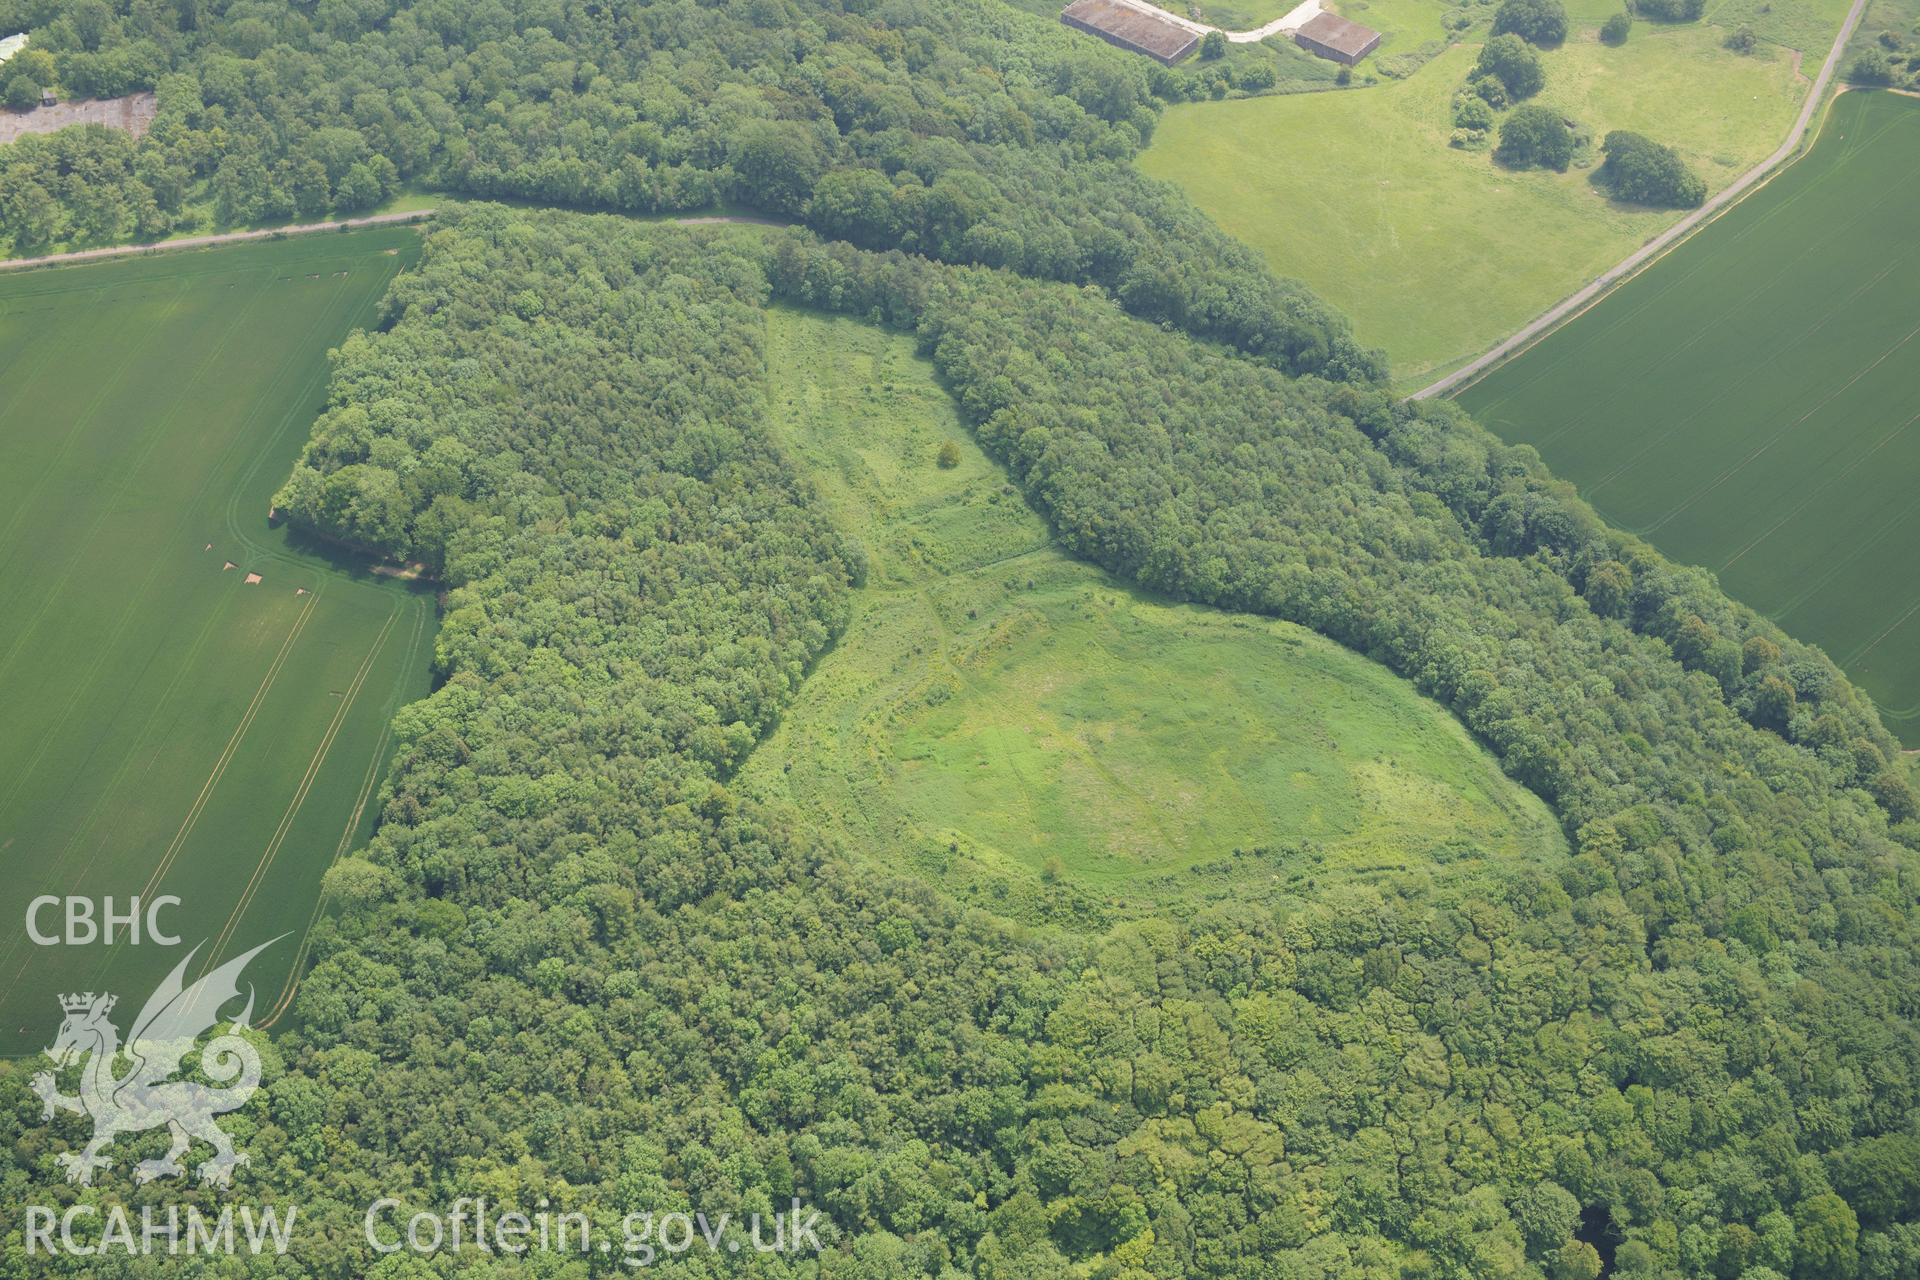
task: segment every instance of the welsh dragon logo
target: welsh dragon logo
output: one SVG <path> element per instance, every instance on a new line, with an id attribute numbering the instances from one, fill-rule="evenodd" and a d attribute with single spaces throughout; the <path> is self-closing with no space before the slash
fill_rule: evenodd
<path id="1" fill-rule="evenodd" d="M 94 1134 L 83 1150 L 58 1155 L 69 1182 L 90 1186 L 95 1171 L 112 1163 L 104 1153 L 119 1136 L 166 1126 L 173 1142 L 165 1156 L 137 1163 L 133 1176 L 141 1183 L 185 1173 L 180 1161 L 196 1139 L 213 1147 L 215 1155 L 195 1168 L 198 1182 L 229 1187 L 234 1169 L 249 1162 L 214 1119 L 243 1106 L 259 1088 L 262 1065 L 256 1048 L 237 1033 L 246 1028 L 254 1007 L 251 986 L 244 1011 L 199 1050 L 199 1072 L 214 1084 L 179 1078 L 184 1058 L 219 1020 L 220 1008 L 239 996 L 240 972 L 271 941 L 253 949 L 185 986 L 183 978 L 199 947 L 189 953 L 144 1003 L 123 1046 L 110 1016 L 118 997 L 90 992 L 60 997 L 65 1018 L 48 1053 L 57 1072 L 84 1058 L 77 1096 L 60 1094 L 52 1071 L 35 1074 L 30 1085 L 43 1101 L 43 1121 L 62 1109 L 92 1118 Z"/>

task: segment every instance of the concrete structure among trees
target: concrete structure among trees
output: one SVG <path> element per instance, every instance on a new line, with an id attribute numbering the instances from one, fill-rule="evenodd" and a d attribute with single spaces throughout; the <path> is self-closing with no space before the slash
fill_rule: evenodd
<path id="1" fill-rule="evenodd" d="M 1075 0 L 1059 16 L 1064 25 L 1095 35 L 1117 47 L 1151 57 L 1165 65 L 1171 66 L 1191 54 L 1200 42 L 1200 33 L 1173 16 L 1150 5 L 1119 0 Z"/>

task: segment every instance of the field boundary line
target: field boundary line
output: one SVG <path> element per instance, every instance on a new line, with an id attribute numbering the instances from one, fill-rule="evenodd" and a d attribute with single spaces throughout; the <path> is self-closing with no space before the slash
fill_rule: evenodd
<path id="1" fill-rule="evenodd" d="M 1595 336 L 1605 338 L 1631 325 L 1677 289 L 1685 289 L 1707 268 L 1705 263 L 1695 263 L 1683 271 L 1669 271 L 1657 289 L 1648 290 L 1635 306 L 1611 317 Z M 1849 307 L 1857 297 L 1876 286 L 1905 262 L 1905 256 L 1894 260 L 1876 276 L 1860 285 L 1797 337 L 1777 341 L 1768 358 L 1791 351 Z M 1783 261 L 1771 276 L 1722 307 L 1714 323 L 1744 313 L 1776 287 L 1807 257 L 1808 245 L 1791 259 Z M 1604 425 L 1623 389 L 1616 387 L 1603 398 L 1582 408 L 1580 415 L 1534 443 L 1543 449 L 1574 430 Z M 1539 358 L 1533 363 L 1534 375 L 1517 385 L 1510 394 L 1516 394 L 1553 375 L 1571 360 L 1577 364 L 1581 354 L 1574 352 Z M 1762 227 L 1808 193 L 1803 188 L 1767 211 L 1729 241 L 1730 246 Z M 1704 326 L 1685 343 L 1662 354 L 1654 364 L 1643 367 L 1642 374 L 1664 366 L 1703 338 L 1713 326 Z M 1852 211 L 1847 222 L 1831 227 L 1836 236 L 1843 236 L 1857 219 L 1880 203 L 1878 198 L 1874 204 Z M 1508 398 L 1500 396 L 1484 405 L 1481 412 L 1491 418 Z"/>
<path id="2" fill-rule="evenodd" d="M 1458 391 L 1558 328 L 1724 212 L 1795 158 L 1814 118 L 1830 100 L 1827 92 L 1846 46 L 1862 18 L 1868 0 L 1854 0 L 1787 138 L 1774 152 L 1691 213 L 1473 361 L 1408 395 L 1411 400 L 1429 399 Z"/>
<path id="3" fill-rule="evenodd" d="M 1643 462 L 1650 453 L 1674 442 L 1699 419 L 1742 388 L 1738 382 L 1729 382 L 1704 402 L 1657 434 L 1647 439 L 1604 474 L 1580 487 L 1582 496 L 1600 508 L 1600 492 Z M 1773 343 L 1757 362 L 1762 368 L 1796 350 L 1905 263 L 1904 255 L 1842 298 L 1806 329 Z M 1741 462 L 1705 486 L 1685 496 L 1656 517 L 1638 525 L 1615 519 L 1618 526 L 1638 536 L 1649 536 L 1764 451 L 1764 447 L 1748 454 Z M 1787 435 L 1891 355 L 1891 350 L 1865 369 L 1858 370 L 1839 388 L 1832 391 L 1775 432 L 1768 445 Z M 1666 366 L 1672 353 L 1685 351 L 1708 333 L 1712 326 L 1703 324 L 1693 337 L 1639 372 L 1644 376 Z M 1715 319 L 1717 324 L 1761 297 L 1782 277 L 1778 275 Z M 1559 440 L 1569 428 L 1563 428 L 1542 439 L 1542 446 Z M 1604 401 L 1611 406 L 1618 398 L 1617 393 Z M 1795 388 L 1793 403 L 1797 405 L 1800 388 Z"/>
<path id="4" fill-rule="evenodd" d="M 160 254 L 165 252 L 385 226 L 407 225 L 427 221 L 435 215 L 437 208 L 427 208 L 322 222 L 190 236 L 169 240 L 77 250 L 31 258 L 0 259 L 0 272 L 25 271 L 38 268 Z M 668 218 L 663 220 L 678 225 L 732 224 L 783 227 L 793 224 L 772 219 L 742 214 L 719 214 Z M 592 212 L 621 217 L 621 210 L 607 209 Z M 565 206 L 539 205 L 543 208 L 560 208 Z"/>
<path id="5" fill-rule="evenodd" d="M 387 225 L 398 225 L 422 221 L 432 216 L 434 210 L 429 208 L 333 221 L 263 229 L 208 234 L 163 241 L 71 251 L 33 258 L 0 260 L 0 271 L 14 271 L 75 263 L 153 254 L 170 251 Z"/>
<path id="6" fill-rule="evenodd" d="M 1617 330 L 1634 324 L 1643 313 L 1657 306 L 1666 295 L 1690 287 L 1695 277 L 1708 270 L 1709 263 L 1695 261 L 1683 271 L 1670 271 L 1633 307 L 1610 317 L 1594 336 L 1607 337 Z M 1810 195 L 1813 187 L 1804 186 L 1790 194 L 1731 235 L 1727 245 L 1736 247 L 1746 238 L 1761 233 L 1772 220 L 1785 214 L 1794 204 Z M 1516 394 L 1543 380 L 1552 378 L 1561 366 L 1572 360 L 1578 363 L 1578 352 L 1536 358 L 1530 362 L 1527 376 L 1508 389 L 1507 395 Z M 1504 395 L 1482 406 L 1481 414 L 1491 416 L 1506 401 Z M 1595 411 L 1590 407 L 1583 411 L 1583 419 L 1592 417 Z M 1844 234 L 1845 226 L 1834 228 L 1835 234 Z M 1855 210 L 1852 217 L 1857 218 L 1865 210 Z"/>
<path id="7" fill-rule="evenodd" d="M 282 549 L 256 540 L 241 521 L 239 511 L 242 498 L 280 441 L 297 422 L 307 417 L 306 404 L 319 396 L 331 374 L 330 366 L 324 360 L 294 396 L 287 411 L 257 448 L 252 459 L 235 481 L 223 512 L 228 532 L 238 543 L 264 560 L 281 563 L 300 563 L 297 558 L 288 556 Z M 317 331 L 343 299 L 350 301 L 349 282 L 338 287 L 336 296 L 317 319 L 304 344 L 310 345 L 313 332 Z M 295 364 L 297 359 L 290 359 L 269 389 L 276 389 Z"/>
<path id="8" fill-rule="evenodd" d="M 323 368 L 306 384 L 296 402 L 282 418 L 230 497 L 225 515 L 229 531 L 244 546 L 275 561 L 298 562 L 278 550 L 256 542 L 241 523 L 238 513 L 242 492 L 258 472 L 273 445 L 297 423 L 303 405 L 331 374 Z M 412 606 L 415 621 L 406 651 L 409 662 L 418 655 L 426 614 L 413 599 L 396 602 L 376 639 L 315 760 L 316 766 L 330 750 L 331 742 L 357 699 L 362 687 L 402 610 Z M 383 722 L 352 811 L 328 865 L 346 854 L 380 776 L 388 745 L 392 736 L 392 721 L 401 704 L 397 687 L 382 715 Z M 311 935 L 328 899 L 322 888 L 300 934 L 299 945 L 276 1001 L 264 1019 L 256 1019 L 255 1027 L 267 1028 L 285 1012 L 294 998 L 311 945 Z M 216 957 L 256 893 L 258 878 L 275 856 L 283 834 L 271 843 L 217 942 Z M 305 790 L 297 797 L 282 824 L 286 827 L 304 798 Z"/>

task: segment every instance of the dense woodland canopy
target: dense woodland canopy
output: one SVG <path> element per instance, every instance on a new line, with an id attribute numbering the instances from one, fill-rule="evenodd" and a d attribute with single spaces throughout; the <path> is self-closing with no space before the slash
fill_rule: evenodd
<path id="1" fill-rule="evenodd" d="M 157 164 L 229 191 L 290 183 L 297 151 L 337 184 L 354 172 L 569 203 L 670 210 L 730 196 L 827 231 L 690 231 L 614 218 L 476 205 L 438 220 L 421 266 L 395 282 L 381 328 L 337 353 L 328 405 L 280 501 L 317 533 L 435 566 L 447 591 L 432 697 L 402 712 L 376 838 L 330 872 L 331 911 L 260 1101 L 234 1120 L 249 1199 L 299 1202 L 327 1225 L 277 1275 L 453 1275 L 453 1260 L 368 1271 L 357 1228 L 368 1199 L 552 1201 L 613 1221 L 632 1208 L 769 1209 L 801 1194 L 836 1224 L 820 1274 L 836 1277 L 1542 1277 L 1899 1278 L 1920 1272 L 1920 1044 L 1916 1015 L 1920 823 L 1896 745 L 1830 662 L 1594 515 L 1526 449 L 1502 446 L 1449 405 L 1395 403 L 1338 321 L 1297 288 L 1272 281 L 1170 192 L 1126 168 L 1165 77 L 995 4 L 576 8 L 340 4 L 116 9 L 88 0 L 31 15 L 37 41 L 83 68 L 161 57 L 162 121 L 100 185 Z M 1567 860 L 1223 906 L 1083 937 L 1029 930 L 845 863 L 793 814 L 744 802 L 727 782 L 844 624 L 862 566 L 767 434 L 760 309 L 778 299 L 914 331 L 985 444 L 1072 550 L 1165 595 L 1301 621 L 1383 661 L 1452 710 L 1560 815 L 1574 848 Z M 0 1067 L 0 1179 L 8 1203 L 66 1196 L 52 1158 L 72 1138 Z M 65 1263 L 72 1274 L 172 1275 L 180 1261 Z M 0 1275 L 46 1274 L 8 1220 Z M 461 1273 L 562 1274 L 467 1253 Z M 35 180 L 61 220 L 85 193 Z M 122 1164 L 99 1194 L 134 1199 Z M 691 1256 L 687 1275 L 749 1270 Z M 91 131 L 42 145 L 106 147 Z"/>
<path id="2" fill-rule="evenodd" d="M 1873 716 L 1826 661 L 1595 518 L 1522 449 L 1504 448 L 1452 410 L 1262 368 L 1133 319 L 1096 293 L 776 233 L 767 239 L 478 207 L 433 234 L 423 266 L 394 285 L 387 333 L 353 339 L 338 355 L 330 405 L 282 499 L 320 530 L 441 565 L 448 591 L 434 696 L 405 712 L 377 839 L 330 874 L 339 913 L 324 924 L 279 1075 L 246 1135 L 257 1184 L 334 1216 L 341 1238 L 301 1263 L 319 1274 L 358 1274 L 353 1228 L 369 1187 L 437 1203 L 479 1184 L 506 1198 L 551 1197 L 610 1221 L 634 1207 L 765 1208 L 802 1189 L 838 1224 L 832 1274 L 1208 1276 L 1594 1276 L 1604 1247 L 1621 1275 L 1902 1277 L 1920 1262 L 1911 801 Z M 993 450 L 1075 550 L 1165 593 L 1302 620 L 1390 663 L 1461 714 L 1565 819 L 1577 852 L 1558 870 L 1519 867 L 1435 886 L 1416 879 L 1122 925 L 1093 940 L 1027 933 L 912 884 L 852 873 L 790 815 L 738 801 L 726 782 L 842 623 L 859 567 L 765 433 L 759 307 L 778 298 L 914 329 Z M 31 1098 L 9 1110 L 13 1186 L 46 1179 L 58 1136 L 32 1122 Z"/>
<path id="3" fill-rule="evenodd" d="M 33 47 L 52 56 L 62 90 L 78 97 L 157 88 L 160 115 L 137 145 L 93 127 L 0 150 L 0 229 L 17 253 L 151 236 L 207 210 L 216 226 L 366 209 L 403 184 L 637 213 L 703 210 L 725 201 L 803 219 L 854 242 L 1108 287 L 1137 313 L 1231 343 L 1287 367 L 1367 376 L 1378 360 L 1354 346 L 1344 321 L 1298 286 L 1273 280 L 1255 253 L 1220 233 L 1173 188 L 1137 175 L 1128 160 L 1150 136 L 1161 103 L 1206 91 L 1197 72 L 1156 68 L 994 0 L 742 0 L 607 6 L 547 0 L 358 0 L 153 3 L 146 0 L 0 0 L 0 30 L 30 30 Z"/>

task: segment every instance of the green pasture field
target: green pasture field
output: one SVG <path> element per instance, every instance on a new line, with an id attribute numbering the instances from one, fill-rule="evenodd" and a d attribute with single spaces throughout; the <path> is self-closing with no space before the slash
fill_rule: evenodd
<path id="1" fill-rule="evenodd" d="M 379 228 L 0 275 L 0 753 L 0 1054 L 35 1052 L 53 1035 L 64 990 L 114 990 L 130 1014 L 194 943 L 203 962 L 289 933 L 250 967 L 259 1022 L 277 1010 L 318 902 L 320 877 L 340 849 L 366 831 L 392 710 L 425 690 L 431 597 L 296 547 L 268 521 L 268 500 L 289 469 L 323 398 L 328 348 L 369 321 L 392 276 L 418 253 L 417 232 Z M 183 946 L 34 946 L 23 928 L 28 901 L 42 894 L 182 899 L 163 921 Z"/>
<path id="2" fill-rule="evenodd" d="M 1467 78 L 1480 46 L 1454 45 L 1407 79 L 1355 91 L 1184 104 L 1169 109 L 1139 162 L 1145 173 L 1177 183 L 1228 232 L 1259 250 L 1278 274 L 1299 278 L 1352 319 L 1359 339 L 1387 350 L 1397 386 L 1410 389 L 1478 354 L 1622 258 L 1682 215 L 1614 202 L 1592 183 L 1590 169 L 1510 171 L 1495 164 L 1489 152 L 1452 148 L 1452 96 Z M 1770 154 L 1785 136 L 1807 89 L 1790 50 L 1770 45 L 1743 57 L 1721 47 L 1727 31 L 1716 26 L 1637 23 L 1624 47 L 1606 47 L 1579 18 L 1567 43 L 1543 53 L 1548 85 L 1541 97 L 1600 137 L 1613 128 L 1634 130 L 1675 146 L 1715 191 Z M 1830 40 L 1841 15 L 1835 10 L 1824 40 Z"/>
<path id="3" fill-rule="evenodd" d="M 1763 41 L 1804 52 L 1806 61 L 1805 72 L 1810 78 L 1824 58 L 1850 5 L 1850 0 L 1709 0 L 1703 21 L 1729 32 L 1745 26 Z"/>
<path id="4" fill-rule="evenodd" d="M 1602 302 L 1460 394 L 1460 402 L 1504 438 L 1533 444 L 1611 520 L 1648 538 L 1671 557 L 1712 568 L 1730 593 L 1773 617 L 1787 632 L 1820 645 L 1875 699 L 1892 730 L 1920 744 L 1920 326 L 1920 247 L 1913 210 L 1920 199 L 1920 101 L 1884 92 L 1855 92 L 1838 97 L 1811 152 Z"/>
<path id="5" fill-rule="evenodd" d="M 870 568 L 848 632 L 809 679 L 782 724 L 746 765 L 738 785 L 764 799 L 792 804 L 857 857 L 922 875 L 980 906 L 1024 918 L 1103 913 L 1210 896 L 1303 891 L 1321 880 L 1389 875 L 1560 851 L 1564 841 L 1544 804 L 1509 780 L 1455 719 L 1382 667 L 1291 624 L 1146 599 L 1056 548 L 1046 525 L 975 444 L 910 339 L 852 321 L 777 309 L 768 314 L 773 423 L 783 443 L 814 481 L 841 531 L 865 550 Z M 951 470 L 935 465 L 944 444 L 959 454 Z"/>
<path id="6" fill-rule="evenodd" d="M 1362 74 L 1380 57 L 1409 52 L 1431 42 L 1446 42 L 1450 37 L 1441 20 L 1455 6 L 1438 0 L 1338 0 L 1326 4 L 1322 7 L 1331 8 L 1342 16 L 1381 32 L 1382 40 L 1375 52 L 1355 74 Z M 1491 7 L 1476 6 L 1468 10 L 1482 31 L 1494 12 Z"/>

